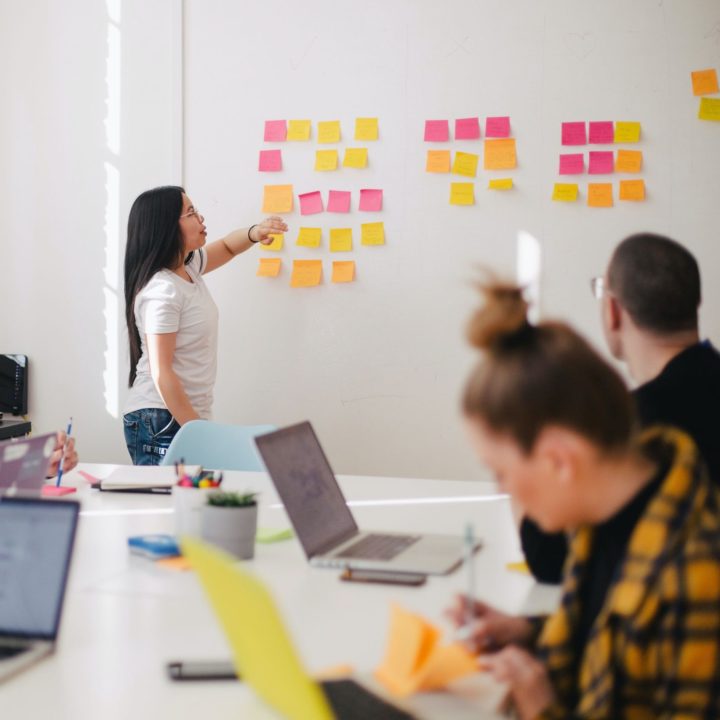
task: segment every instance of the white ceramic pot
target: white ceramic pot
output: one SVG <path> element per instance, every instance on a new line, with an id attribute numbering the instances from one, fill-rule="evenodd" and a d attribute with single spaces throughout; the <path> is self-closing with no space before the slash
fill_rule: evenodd
<path id="1" fill-rule="evenodd" d="M 203 489 L 192 487 L 174 486 L 172 491 L 175 520 L 175 534 L 178 539 L 183 536 L 200 537 L 202 525 L 202 509 L 206 505 L 209 489 Z"/>
<path id="2" fill-rule="evenodd" d="M 226 551 L 239 559 L 252 559 L 254 556 L 255 540 L 257 528 L 257 504 L 251 506 L 239 507 L 232 507 L 205 505 L 202 509 L 202 527 L 201 534 L 202 538 Z"/>

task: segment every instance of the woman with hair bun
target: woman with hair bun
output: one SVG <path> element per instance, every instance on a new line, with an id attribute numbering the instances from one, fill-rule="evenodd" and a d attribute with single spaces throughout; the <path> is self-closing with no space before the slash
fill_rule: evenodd
<path id="1" fill-rule="evenodd" d="M 475 619 L 465 630 L 475 651 L 485 653 L 482 662 L 497 679 L 507 684 L 519 718 L 720 718 L 720 494 L 709 481 L 692 440 L 680 431 L 657 427 L 636 435 L 632 403 L 623 381 L 576 332 L 563 323 L 529 324 L 521 288 L 495 283 L 481 288 L 486 301 L 469 322 L 468 338 L 484 355 L 467 382 L 463 407 L 472 443 L 482 461 L 493 471 L 501 488 L 546 532 L 565 530 L 571 539 L 560 608 L 548 618 L 534 619 L 508 616 L 482 603 L 460 596 L 448 613 L 457 626 L 464 625 L 470 608 Z"/>

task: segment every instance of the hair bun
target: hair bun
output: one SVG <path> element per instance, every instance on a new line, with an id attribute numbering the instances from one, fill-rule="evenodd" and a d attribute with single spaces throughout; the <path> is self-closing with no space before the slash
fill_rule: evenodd
<path id="1" fill-rule="evenodd" d="M 479 349 L 490 349 L 504 344 L 523 331 L 531 328 L 527 319 L 528 303 L 524 300 L 522 288 L 512 284 L 493 281 L 479 286 L 480 291 L 484 298 L 484 303 L 471 317 L 467 330 L 467 337 L 471 345 Z"/>

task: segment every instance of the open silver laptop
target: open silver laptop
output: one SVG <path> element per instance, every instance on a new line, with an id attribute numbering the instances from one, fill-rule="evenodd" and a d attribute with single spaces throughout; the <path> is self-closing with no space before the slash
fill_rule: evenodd
<path id="1" fill-rule="evenodd" d="M 53 651 L 58 633 L 64 596 L 78 519 L 79 503 L 72 501 L 45 500 L 25 497 L 2 497 L 0 501 L 0 683 Z"/>
<path id="2" fill-rule="evenodd" d="M 458 565 L 464 557 L 464 539 L 456 536 L 373 532 L 361 532 L 356 523 L 312 427 L 308 421 L 273 432 L 255 437 L 256 444 L 302 546 L 311 564 L 320 566 L 357 568 L 430 574 L 446 574 Z"/>
<path id="3" fill-rule="evenodd" d="M 44 484 L 51 457 L 56 444 L 56 433 L 50 433 L 27 438 L 0 442 L 0 494 L 40 494 Z"/>

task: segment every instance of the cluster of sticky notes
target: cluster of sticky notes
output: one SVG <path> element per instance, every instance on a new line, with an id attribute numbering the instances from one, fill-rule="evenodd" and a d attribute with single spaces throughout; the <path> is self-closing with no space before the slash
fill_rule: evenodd
<path id="1" fill-rule="evenodd" d="M 476 140 L 481 138 L 481 125 L 479 117 L 456 119 L 454 125 L 454 140 Z M 450 138 L 450 122 L 446 119 L 441 120 L 425 120 L 424 142 L 448 142 Z M 487 117 L 485 121 L 485 137 L 490 138 L 510 138 L 510 119 L 507 115 L 498 117 Z"/>
<path id="2" fill-rule="evenodd" d="M 312 135 L 312 121 L 308 119 L 291 119 L 289 120 L 266 120 L 264 127 L 264 142 L 309 141 Z M 362 141 L 377 141 L 379 136 L 379 125 L 377 117 L 360 117 L 355 119 L 354 139 Z M 339 120 L 319 121 L 317 125 L 317 142 L 324 144 L 341 142 L 341 124 Z"/>
<path id="3" fill-rule="evenodd" d="M 327 204 L 323 204 L 322 191 L 317 190 L 298 194 L 301 215 L 309 215 L 321 213 L 325 211 L 332 213 L 349 213 L 351 209 L 352 195 L 351 191 L 341 190 L 328 190 Z M 374 188 L 362 188 L 359 192 L 358 210 L 365 212 L 378 212 L 382 210 L 383 204 L 383 190 Z"/>
<path id="4" fill-rule="evenodd" d="M 309 287 L 315 287 L 322 284 L 323 274 L 323 262 L 318 259 L 297 259 L 292 261 L 292 267 L 290 281 L 290 286 L 294 288 Z M 331 283 L 336 284 L 349 283 L 355 281 L 355 261 L 332 261 Z M 282 258 L 261 258 L 256 273 L 257 277 L 276 278 L 280 275 L 282 267 Z"/>
<path id="5" fill-rule="evenodd" d="M 592 144 L 615 144 L 636 143 L 640 141 L 641 129 L 641 123 L 633 121 L 592 121 L 588 123 L 581 121 L 579 122 L 563 122 L 561 126 L 561 141 L 563 146 L 574 146 Z"/>
<path id="6" fill-rule="evenodd" d="M 715 95 L 719 93 L 719 88 L 716 68 L 710 68 L 691 72 L 693 94 L 700 97 L 700 102 L 698 112 L 698 118 L 702 120 L 716 121 L 720 121 L 720 98 L 706 97 L 710 95 Z"/>
<path id="7" fill-rule="evenodd" d="M 441 631 L 420 616 L 393 605 L 391 609 L 389 635 L 384 658 L 375 672 L 376 679 L 392 694 L 398 697 L 406 697 L 416 692 L 443 689 L 455 680 L 479 671 L 477 660 L 461 643 L 441 644 Z"/>

